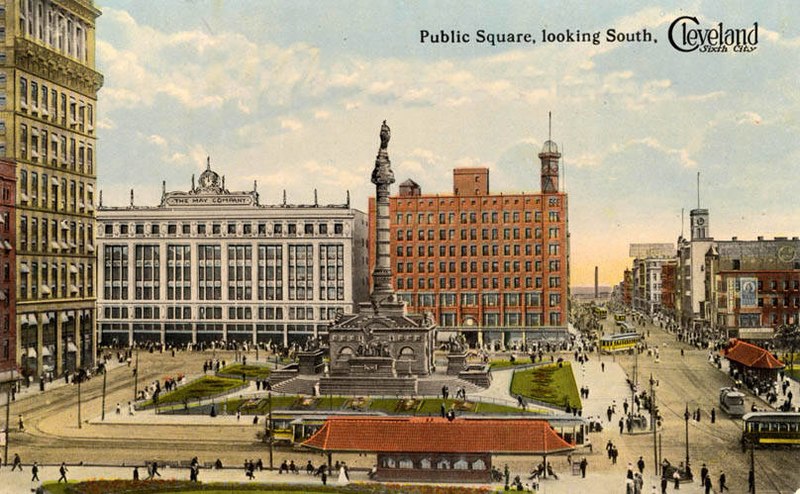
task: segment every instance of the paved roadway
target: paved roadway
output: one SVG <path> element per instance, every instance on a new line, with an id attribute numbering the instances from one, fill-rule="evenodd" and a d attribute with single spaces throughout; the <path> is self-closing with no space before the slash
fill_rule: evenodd
<path id="1" fill-rule="evenodd" d="M 677 342 L 674 335 L 649 324 L 638 330 L 650 331 L 650 337 L 646 339 L 649 345 L 659 347 L 660 363 L 643 353 L 636 358 L 629 356 L 615 357 L 629 377 L 637 360 L 640 386 L 647 386 L 651 374 L 659 383 L 656 389 L 657 399 L 664 420 L 662 434 L 662 455 L 674 464 L 685 459 L 685 426 L 684 413 L 687 405 L 691 412 L 700 407 L 702 414 L 700 423 L 689 419 L 689 455 L 693 471 L 698 475 L 702 463 L 706 463 L 716 486 L 719 473 L 724 470 L 733 492 L 746 492 L 750 455 L 742 452 L 739 440 L 741 436 L 741 419 L 728 418 L 718 407 L 718 388 L 731 385 L 732 380 L 708 360 L 708 352 Z M 756 449 L 755 454 L 757 493 L 791 493 L 800 488 L 800 470 L 798 464 L 800 453 L 797 449 Z M 636 435 L 624 437 L 624 447 L 643 456 L 650 465 L 653 460 L 653 435 Z M 746 392 L 746 410 L 755 400 L 757 408 L 768 408 L 765 402 Z M 711 425 L 709 413 L 712 407 L 716 408 L 716 423 Z M 614 321 L 606 321 L 606 328 L 610 328 Z M 686 355 L 679 355 L 682 347 Z"/>

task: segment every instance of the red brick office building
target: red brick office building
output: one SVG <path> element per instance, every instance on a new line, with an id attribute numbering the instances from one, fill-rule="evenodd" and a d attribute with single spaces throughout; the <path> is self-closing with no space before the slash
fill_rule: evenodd
<path id="1" fill-rule="evenodd" d="M 14 161 L 4 159 L 0 159 L 0 383 L 10 382 L 17 379 L 15 306 L 16 302 L 15 267 L 15 250 L 16 240 L 15 217 L 16 183 L 16 166 Z"/>
<path id="2" fill-rule="evenodd" d="M 400 184 L 398 195 L 390 197 L 391 255 L 394 288 L 412 312 L 431 312 L 443 331 L 450 328 L 464 332 L 471 344 L 483 345 L 491 341 L 499 345 L 527 339 L 562 338 L 566 336 L 569 289 L 568 197 L 558 188 L 560 154 L 555 143 L 548 140 L 539 154 L 541 193 L 491 194 L 489 184 L 489 170 L 485 168 L 455 168 L 452 194 L 423 194 L 420 186 L 411 179 Z M 375 239 L 375 202 L 369 201 L 370 241 Z M 371 254 L 370 269 L 375 262 Z"/>

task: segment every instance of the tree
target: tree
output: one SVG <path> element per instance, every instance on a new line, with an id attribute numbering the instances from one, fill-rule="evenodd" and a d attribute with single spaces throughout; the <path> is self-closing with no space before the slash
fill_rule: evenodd
<path id="1" fill-rule="evenodd" d="M 793 369 L 794 363 L 794 355 L 800 348 L 800 326 L 796 322 L 791 324 L 785 324 L 777 328 L 775 339 L 778 345 L 785 350 L 789 352 L 789 357 L 790 361 L 789 365 L 789 369 Z"/>

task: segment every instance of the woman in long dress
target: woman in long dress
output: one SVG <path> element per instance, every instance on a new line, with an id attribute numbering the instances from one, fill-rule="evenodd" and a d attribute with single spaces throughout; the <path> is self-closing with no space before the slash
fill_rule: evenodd
<path id="1" fill-rule="evenodd" d="M 344 463 L 342 463 L 339 469 L 338 482 L 341 485 L 345 485 L 349 484 L 349 479 L 347 473 L 346 468 Z"/>

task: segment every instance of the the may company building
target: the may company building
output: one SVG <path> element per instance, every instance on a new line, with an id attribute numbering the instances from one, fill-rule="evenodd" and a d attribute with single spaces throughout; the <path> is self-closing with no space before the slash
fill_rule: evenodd
<path id="1" fill-rule="evenodd" d="M 97 236 L 99 276 L 98 283 L 98 313 L 101 344 L 128 344 L 133 341 L 179 344 L 221 341 L 291 343 L 324 333 L 338 312 L 352 312 L 354 300 L 363 300 L 368 296 L 367 244 L 367 215 L 345 204 L 327 205 L 294 205 L 285 203 L 262 206 L 257 190 L 232 192 L 225 188 L 225 179 L 212 170 L 210 164 L 188 191 L 163 192 L 160 205 L 151 207 L 130 205 L 126 207 L 99 207 Z"/>

